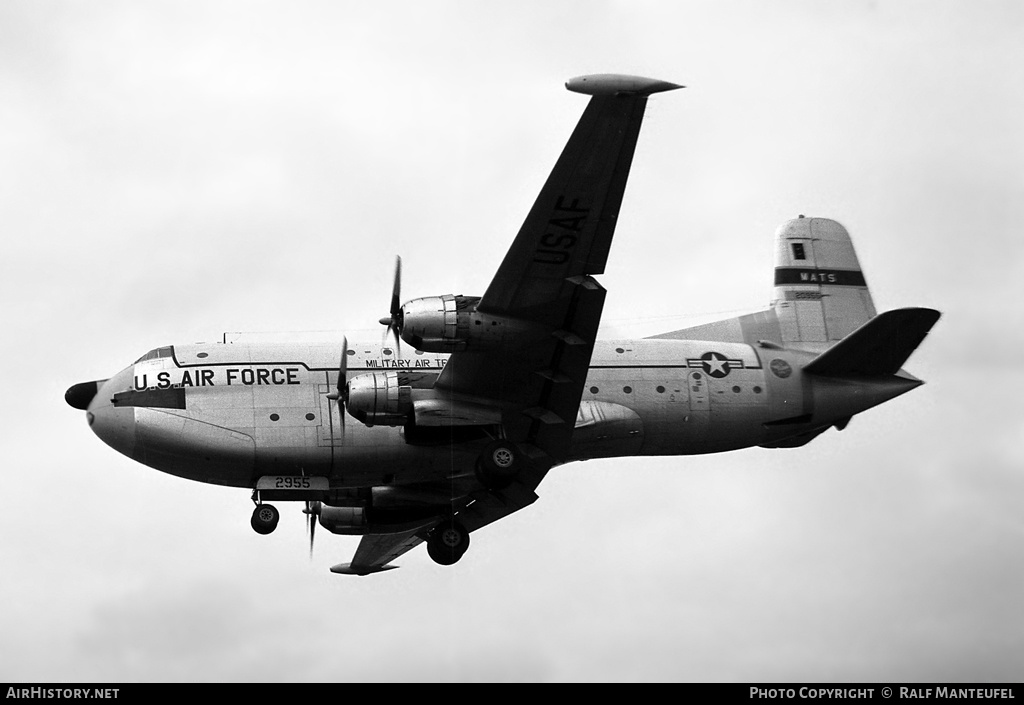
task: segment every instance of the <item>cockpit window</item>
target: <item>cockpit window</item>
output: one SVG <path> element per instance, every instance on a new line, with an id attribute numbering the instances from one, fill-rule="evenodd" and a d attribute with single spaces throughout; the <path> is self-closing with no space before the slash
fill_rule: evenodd
<path id="1" fill-rule="evenodd" d="M 173 346 L 165 346 L 150 351 L 138 359 L 132 364 L 137 364 L 144 361 L 173 356 Z"/>

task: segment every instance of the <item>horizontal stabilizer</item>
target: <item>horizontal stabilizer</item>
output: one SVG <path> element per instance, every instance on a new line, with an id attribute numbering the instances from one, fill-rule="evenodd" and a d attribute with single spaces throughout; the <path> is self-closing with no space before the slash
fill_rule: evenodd
<path id="1" fill-rule="evenodd" d="M 918 347 L 940 316 L 939 311 L 923 308 L 906 308 L 889 311 L 872 318 L 805 366 L 804 372 L 827 376 L 868 376 L 889 375 L 897 373 L 913 351 Z"/>

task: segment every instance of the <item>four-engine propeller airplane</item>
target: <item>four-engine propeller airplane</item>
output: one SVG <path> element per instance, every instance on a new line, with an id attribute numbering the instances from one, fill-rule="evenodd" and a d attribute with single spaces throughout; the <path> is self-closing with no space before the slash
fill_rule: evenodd
<path id="1" fill-rule="evenodd" d="M 250 523 L 259 534 L 274 531 L 280 514 L 268 501 L 304 501 L 311 540 L 317 522 L 333 533 L 363 536 L 351 562 L 331 568 L 333 572 L 363 575 L 393 568 L 392 561 L 424 540 L 431 559 L 447 566 L 464 555 L 472 532 L 533 503 L 538 485 L 553 466 L 590 458 L 710 453 L 747 447 L 786 448 L 802 446 L 830 428 L 844 429 L 852 416 L 922 384 L 900 368 L 940 316 L 931 309 L 907 308 L 877 314 L 847 231 L 832 219 L 798 217 L 776 231 L 774 298 L 768 310 L 644 339 L 596 341 L 605 291 L 593 276 L 603 274 L 647 100 L 651 94 L 681 87 L 672 83 L 630 76 L 599 75 L 571 79 L 565 87 L 591 96 L 587 107 L 497 272 L 482 296 L 445 295 L 400 302 L 400 260 L 387 325 L 397 345 L 310 342 L 228 339 L 216 344 L 176 345 L 154 349 L 109 379 L 76 384 L 65 393 L 68 404 L 84 411 L 94 433 L 117 451 L 156 469 L 193 480 L 251 489 L 255 507 Z"/>

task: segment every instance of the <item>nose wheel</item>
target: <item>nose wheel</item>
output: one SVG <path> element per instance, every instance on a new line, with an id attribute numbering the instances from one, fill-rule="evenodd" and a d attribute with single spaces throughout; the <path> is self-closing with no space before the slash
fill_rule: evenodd
<path id="1" fill-rule="evenodd" d="M 252 514 L 251 523 L 252 528 L 258 533 L 264 535 L 271 533 L 277 526 L 280 516 L 279 511 L 272 505 L 260 503 L 256 506 Z"/>
<path id="2" fill-rule="evenodd" d="M 458 522 L 454 520 L 446 520 L 432 530 L 427 539 L 427 551 L 432 560 L 441 565 L 451 565 L 457 562 L 464 554 L 469 546 L 469 532 Z"/>

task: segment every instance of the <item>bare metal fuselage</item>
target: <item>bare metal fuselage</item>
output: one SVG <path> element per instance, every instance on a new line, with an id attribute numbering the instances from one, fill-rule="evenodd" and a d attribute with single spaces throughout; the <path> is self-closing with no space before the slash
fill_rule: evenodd
<path id="1" fill-rule="evenodd" d="M 251 488 L 263 476 L 300 475 L 328 477 L 332 488 L 399 485 L 467 475 L 488 436 L 467 434 L 467 427 L 367 426 L 344 414 L 329 396 L 337 383 L 341 340 L 336 343 L 244 343 L 174 346 L 163 356 L 137 362 L 103 383 L 88 409 L 93 430 L 107 443 L 123 454 L 162 471 L 201 482 Z M 801 373 L 812 353 L 725 342 L 645 339 L 597 342 L 573 434 L 571 460 L 638 455 L 682 455 L 717 452 L 758 445 L 785 445 L 785 440 L 842 423 L 852 415 L 917 386 L 917 380 L 893 377 L 886 380 L 831 380 Z M 401 350 L 401 358 L 384 345 L 349 345 L 348 378 L 388 370 L 431 379 L 444 368 L 448 355 Z"/>

